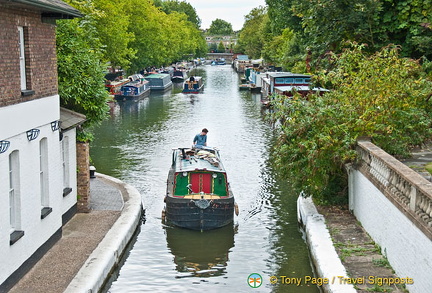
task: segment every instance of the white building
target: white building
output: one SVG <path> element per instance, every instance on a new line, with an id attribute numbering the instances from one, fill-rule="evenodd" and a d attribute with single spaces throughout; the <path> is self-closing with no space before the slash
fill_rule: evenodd
<path id="1" fill-rule="evenodd" d="M 57 86 L 57 73 L 55 39 L 55 19 L 80 17 L 79 11 L 58 0 L 12 0 L 6 1 L 0 0 L 0 60 L 0 152 L 0 265 L 0 291 L 5 291 L 29 269 L 29 264 L 36 260 L 61 237 L 62 226 L 74 213 L 77 201 L 76 156 L 75 126 L 84 121 L 85 116 L 63 109 L 61 111 Z"/>

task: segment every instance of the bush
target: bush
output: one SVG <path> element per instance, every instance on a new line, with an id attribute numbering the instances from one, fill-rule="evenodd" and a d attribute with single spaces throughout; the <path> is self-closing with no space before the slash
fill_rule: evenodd
<path id="1" fill-rule="evenodd" d="M 398 47 L 389 46 L 371 56 L 364 53 L 362 46 L 353 44 L 339 56 L 332 55 L 333 69 L 318 73 L 315 77 L 315 84 L 323 85 L 332 91 L 322 96 L 316 95 L 308 96 L 308 100 L 298 95 L 292 97 L 276 96 L 273 104 L 275 111 L 271 116 L 271 120 L 281 122 L 277 142 L 274 149 L 275 160 L 285 177 L 289 179 L 298 191 L 303 191 L 321 201 L 331 203 L 346 198 L 347 185 L 345 164 L 356 160 L 355 143 L 359 136 L 370 136 L 373 142 L 391 154 L 398 156 L 407 156 L 411 145 L 419 145 L 431 136 L 431 121 L 429 97 L 432 92 L 432 82 L 427 77 L 418 61 L 399 57 Z"/>

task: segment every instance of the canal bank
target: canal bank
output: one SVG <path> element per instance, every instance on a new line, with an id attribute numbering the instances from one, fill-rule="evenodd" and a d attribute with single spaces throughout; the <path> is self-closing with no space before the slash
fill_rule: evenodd
<path id="1" fill-rule="evenodd" d="M 395 285 L 387 285 L 385 280 L 394 280 L 398 279 L 379 248 L 359 223 L 355 217 L 347 208 L 336 206 L 315 206 L 311 197 L 298 197 L 298 215 L 299 223 L 304 227 L 306 238 L 310 251 L 312 261 L 315 267 L 317 278 L 321 278 L 323 292 L 345 293 L 390 292 L 406 292 L 403 288 Z"/>
<path id="2" fill-rule="evenodd" d="M 112 270 L 118 263 L 125 249 L 141 222 L 142 208 L 141 195 L 135 188 L 115 178 L 101 174 L 97 174 L 96 178 L 91 180 L 91 196 L 90 205 L 91 211 L 87 213 L 78 213 L 63 227 L 61 239 L 29 270 L 9 292 L 90 292 L 97 292 L 101 289 Z"/>

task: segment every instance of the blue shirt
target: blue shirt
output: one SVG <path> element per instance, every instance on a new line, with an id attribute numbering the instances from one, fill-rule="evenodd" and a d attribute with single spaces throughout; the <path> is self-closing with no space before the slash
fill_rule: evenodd
<path id="1" fill-rule="evenodd" d="M 196 135 L 193 141 L 197 145 L 199 145 L 204 146 L 206 142 L 207 136 L 205 135 L 201 135 L 201 133 L 200 133 Z"/>

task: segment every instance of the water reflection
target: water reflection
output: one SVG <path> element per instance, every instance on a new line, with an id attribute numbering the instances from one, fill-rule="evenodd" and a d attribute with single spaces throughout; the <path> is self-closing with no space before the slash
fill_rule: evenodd
<path id="1" fill-rule="evenodd" d="M 176 270 L 180 273 L 177 277 L 202 277 L 219 276 L 226 273 L 226 269 L 229 259 L 229 251 L 234 245 L 234 235 L 237 228 L 233 225 L 229 225 L 222 228 L 203 232 L 187 230 L 176 227 L 166 227 L 165 230 L 168 247 L 173 255 L 176 266 Z"/>

